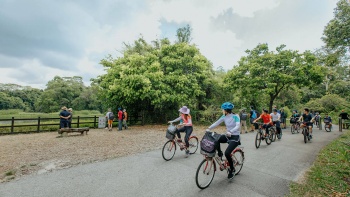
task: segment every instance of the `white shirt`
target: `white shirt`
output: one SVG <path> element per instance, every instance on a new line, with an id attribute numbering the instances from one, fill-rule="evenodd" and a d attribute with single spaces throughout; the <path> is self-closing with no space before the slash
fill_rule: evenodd
<path id="1" fill-rule="evenodd" d="M 280 116 L 282 116 L 278 113 L 274 114 L 274 113 L 269 114 L 271 115 L 272 121 L 280 121 Z"/>

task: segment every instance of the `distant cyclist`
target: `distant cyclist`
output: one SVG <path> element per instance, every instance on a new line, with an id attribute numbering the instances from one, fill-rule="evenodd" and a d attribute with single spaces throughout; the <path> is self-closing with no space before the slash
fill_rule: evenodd
<path id="1" fill-rule="evenodd" d="M 281 118 L 281 114 L 277 113 L 277 109 L 273 109 L 273 113 L 270 114 L 270 115 L 272 119 L 273 124 L 276 125 L 277 133 L 280 135 L 282 135 L 282 133 L 280 125 Z"/>
<path id="2" fill-rule="evenodd" d="M 186 152 L 186 157 L 190 155 L 190 153 L 188 149 L 189 145 L 189 137 L 190 137 L 193 130 L 192 121 L 190 113 L 190 109 L 185 106 L 183 106 L 183 107 L 179 109 L 179 111 L 181 114 L 179 117 L 174 120 L 168 122 L 170 123 L 177 122 L 182 120 L 184 127 L 179 128 L 176 132 L 179 139 L 178 142 L 182 142 L 180 132 L 185 132 L 186 134 L 184 140 L 185 140 L 186 148 L 185 146 Z"/>
<path id="3" fill-rule="evenodd" d="M 234 177 L 235 171 L 235 170 L 231 156 L 232 151 L 239 145 L 240 145 L 240 120 L 239 115 L 234 114 L 231 110 L 235 107 L 234 106 L 231 102 L 226 102 L 221 105 L 221 107 L 223 114 L 220 118 L 207 129 L 208 132 L 209 130 L 214 128 L 218 126 L 223 122 L 225 123 L 226 127 L 226 134 L 221 135 L 217 142 L 218 142 L 216 146 L 216 147 L 218 151 L 218 156 L 222 158 L 223 154 L 221 150 L 220 143 L 225 143 L 229 142 L 229 144 L 225 151 L 225 156 L 230 166 L 228 177 L 228 179 L 232 179 Z"/>
<path id="4" fill-rule="evenodd" d="M 325 114 L 325 116 L 323 120 L 325 121 L 323 122 L 330 125 L 331 128 L 332 124 L 332 120 L 331 117 L 327 114 Z"/>
<path id="5" fill-rule="evenodd" d="M 273 124 L 272 119 L 270 114 L 268 114 L 268 110 L 264 109 L 263 108 L 262 114 L 257 119 L 252 122 L 255 123 L 259 120 L 262 119 L 264 124 L 263 123 L 263 128 L 265 128 L 266 132 L 265 131 L 265 136 L 266 138 L 267 134 L 269 134 L 269 130 L 268 130 L 272 125 Z"/>
<path id="6" fill-rule="evenodd" d="M 312 116 L 309 112 L 309 110 L 310 109 L 306 108 L 305 107 L 303 115 L 299 118 L 299 121 L 305 123 L 303 124 L 301 126 L 302 129 L 304 126 L 304 124 L 307 124 L 306 125 L 309 129 L 309 135 L 312 140 L 312 132 L 313 122 L 314 120 Z"/>

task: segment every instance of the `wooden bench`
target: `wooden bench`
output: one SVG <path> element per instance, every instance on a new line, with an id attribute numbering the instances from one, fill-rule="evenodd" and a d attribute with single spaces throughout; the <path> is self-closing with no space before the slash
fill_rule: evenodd
<path id="1" fill-rule="evenodd" d="M 84 135 L 84 131 L 87 136 L 89 129 L 89 127 L 85 127 L 83 128 L 62 128 L 58 130 L 58 134 L 59 134 L 65 137 L 66 135 L 67 137 L 69 132 L 70 133 L 77 132 L 82 134 L 80 135 Z"/>

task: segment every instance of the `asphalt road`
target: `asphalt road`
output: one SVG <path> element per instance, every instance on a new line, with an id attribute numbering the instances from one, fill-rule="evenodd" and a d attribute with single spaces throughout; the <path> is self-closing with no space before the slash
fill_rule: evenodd
<path id="1" fill-rule="evenodd" d="M 285 130 L 282 140 L 277 140 L 270 145 L 263 142 L 258 150 L 254 146 L 255 133 L 243 134 L 242 139 L 246 159 L 241 173 L 232 180 L 228 181 L 226 172 L 217 171 L 212 184 L 206 189 L 202 190 L 197 187 L 195 181 L 196 169 L 203 158 L 199 151 L 188 158 L 184 158 L 185 152 L 178 149 L 172 161 L 164 161 L 161 155 L 161 150 L 95 163 L 76 166 L 71 168 L 38 175 L 32 175 L 24 177 L 17 181 L 0 184 L 0 197 L 20 197 L 24 196 L 41 197 L 99 196 L 153 196 L 247 196 L 283 196 L 289 193 L 289 185 L 291 181 L 296 181 L 312 164 L 320 149 L 332 140 L 339 136 L 338 129 L 335 125 L 334 131 L 329 133 L 315 129 L 312 142 L 305 144 L 301 134 L 291 134 L 289 129 Z"/>

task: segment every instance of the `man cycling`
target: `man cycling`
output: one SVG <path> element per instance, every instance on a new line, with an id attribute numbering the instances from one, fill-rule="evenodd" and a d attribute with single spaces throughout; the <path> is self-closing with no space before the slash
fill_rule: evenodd
<path id="1" fill-rule="evenodd" d="M 332 121 L 331 117 L 327 114 L 325 114 L 324 121 L 325 124 L 329 124 L 331 129 L 332 126 Z"/>
<path id="2" fill-rule="evenodd" d="M 299 121 L 304 123 L 301 126 L 302 129 L 304 126 L 305 123 L 306 125 L 309 129 L 309 135 L 311 140 L 312 138 L 312 130 L 314 118 L 312 116 L 309 112 L 309 110 L 310 109 L 306 108 L 305 107 L 303 115 L 299 118 Z"/>
<path id="3" fill-rule="evenodd" d="M 272 119 L 273 124 L 277 126 L 276 127 L 279 140 L 282 134 L 281 128 L 280 125 L 281 114 L 277 113 L 277 109 L 273 109 L 273 113 L 270 114 L 270 115 Z"/>
<path id="4" fill-rule="evenodd" d="M 262 119 L 263 119 L 263 129 L 264 127 L 266 131 L 264 136 L 265 136 L 266 138 L 267 134 L 269 134 L 269 130 L 268 129 L 270 128 L 273 123 L 271 117 L 271 116 L 272 115 L 268 114 L 268 110 L 264 109 L 263 108 L 262 115 L 252 122 L 255 123 L 259 120 Z"/>
<path id="5" fill-rule="evenodd" d="M 227 133 L 223 135 L 221 135 L 217 142 L 216 147 L 218 151 L 218 156 L 221 157 L 223 156 L 219 142 L 220 143 L 225 143 L 229 142 L 229 144 L 226 150 L 225 151 L 225 156 L 230 166 L 228 177 L 228 179 L 232 179 L 233 178 L 235 174 L 235 170 L 234 168 L 232 159 L 230 154 L 231 154 L 234 149 L 239 145 L 240 145 L 240 120 L 239 116 L 233 113 L 232 110 L 234 106 L 231 102 L 226 102 L 221 105 L 222 113 L 223 111 L 223 116 L 222 116 L 206 130 L 209 131 L 224 122 L 226 126 Z"/>

